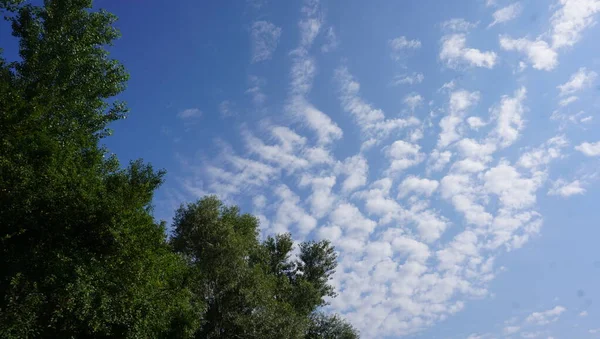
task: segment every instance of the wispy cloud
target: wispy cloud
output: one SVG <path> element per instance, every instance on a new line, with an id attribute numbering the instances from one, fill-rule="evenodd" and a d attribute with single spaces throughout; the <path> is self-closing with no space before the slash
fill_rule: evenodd
<path id="1" fill-rule="evenodd" d="M 273 53 L 277 47 L 282 31 L 280 27 L 278 27 L 271 23 L 266 21 L 257 21 L 252 24 L 251 30 L 252 52 L 252 62 L 255 63 L 271 59 Z"/>
<path id="2" fill-rule="evenodd" d="M 496 63 L 497 53 L 490 51 L 483 51 L 473 48 L 466 47 L 466 34 L 452 34 L 443 37 L 441 41 L 442 45 L 439 57 L 448 67 L 456 68 L 462 65 L 467 66 L 482 67 L 492 69 Z"/>
<path id="3" fill-rule="evenodd" d="M 518 2 L 512 4 L 497 10 L 493 14 L 493 18 L 494 18 L 493 22 L 489 24 L 488 28 L 492 27 L 492 26 L 510 21 L 516 18 L 521 14 L 522 10 L 522 5 Z"/>
<path id="4" fill-rule="evenodd" d="M 177 115 L 180 119 L 184 120 L 188 120 L 198 118 L 202 116 L 202 112 L 200 109 L 196 108 L 189 108 L 179 112 Z"/>

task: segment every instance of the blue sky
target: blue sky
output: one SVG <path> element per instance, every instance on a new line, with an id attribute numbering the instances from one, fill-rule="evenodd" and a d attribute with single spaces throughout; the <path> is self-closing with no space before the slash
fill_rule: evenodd
<path id="1" fill-rule="evenodd" d="M 340 253 L 340 265 L 333 281 L 339 295 L 328 308 L 344 315 L 367 338 L 600 338 L 600 262 L 598 216 L 600 157 L 600 51 L 599 0 L 351 1 L 140 1 L 99 0 L 94 4 L 117 14 L 123 37 L 111 47 L 112 56 L 122 61 L 132 75 L 127 90 L 120 96 L 132 108 L 128 119 L 114 124 L 115 134 L 105 142 L 124 162 L 141 157 L 169 173 L 156 198 L 156 217 L 169 220 L 178 204 L 213 193 L 260 217 L 262 234 L 290 231 L 296 240 L 330 238 Z M 0 39 L 8 41 L 8 28 L 1 25 Z M 15 58 L 14 44 L 5 53 Z"/>

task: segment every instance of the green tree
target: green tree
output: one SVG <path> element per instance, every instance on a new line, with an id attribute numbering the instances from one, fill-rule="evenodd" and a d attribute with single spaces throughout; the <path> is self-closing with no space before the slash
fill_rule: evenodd
<path id="1" fill-rule="evenodd" d="M 167 332 L 175 319 L 193 319 L 191 327 L 198 326 L 203 306 L 185 286 L 185 277 L 188 267 L 183 259 L 171 251 L 166 239 L 163 225 L 153 221 L 150 206 L 154 190 L 161 184 L 163 174 L 138 161 L 124 170 L 98 143 L 109 134 L 108 124 L 124 116 L 126 106 L 118 101 L 109 104 L 109 100 L 123 90 L 128 76 L 120 64 L 109 58 L 105 46 L 119 35 L 112 25 L 116 18 L 108 12 L 91 10 L 91 1 L 79 0 L 44 1 L 44 6 L 23 5 L 15 1 L 0 0 L 0 8 L 11 23 L 14 36 L 19 39 L 20 60 L 9 63 L 0 59 L 0 225 L 0 338 L 55 337 L 153 337 Z"/>
<path id="2" fill-rule="evenodd" d="M 310 322 L 305 339 L 359 339 L 358 331 L 338 316 L 336 315 L 328 315 L 320 312 L 316 312 L 310 316 Z"/>
<path id="3" fill-rule="evenodd" d="M 327 241 L 300 243 L 298 259 L 292 261 L 293 242 L 289 233 L 267 238 L 262 244 L 258 238 L 258 219 L 248 214 L 240 214 L 238 207 L 226 206 L 215 197 L 206 197 L 195 203 L 182 206 L 176 213 L 172 243 L 175 250 L 183 255 L 196 273 L 193 289 L 200 299 L 206 300 L 207 309 L 202 326 L 196 334 L 196 338 L 304 338 L 308 333 L 313 316 L 320 306 L 326 305 L 325 298 L 335 296 L 333 288 L 329 283 L 330 276 L 335 270 L 337 257 L 333 248 Z"/>

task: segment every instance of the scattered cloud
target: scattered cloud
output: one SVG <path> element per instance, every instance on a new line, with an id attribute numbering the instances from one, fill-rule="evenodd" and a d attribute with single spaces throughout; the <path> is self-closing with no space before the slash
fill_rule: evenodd
<path id="1" fill-rule="evenodd" d="M 462 65 L 487 68 L 492 69 L 496 62 L 497 56 L 495 52 L 488 51 L 484 52 L 477 49 L 466 47 L 466 34 L 450 34 L 452 35 L 447 35 L 442 38 L 442 45 L 439 57 L 449 68 L 456 68 Z"/>
<path id="2" fill-rule="evenodd" d="M 222 117 L 230 117 L 236 115 L 235 111 L 234 110 L 234 103 L 228 100 L 223 100 L 219 105 L 219 111 Z"/>
<path id="3" fill-rule="evenodd" d="M 479 24 L 469 22 L 462 18 L 454 18 L 449 20 L 445 21 L 441 24 L 441 28 L 446 31 L 455 32 L 467 32 L 476 27 Z"/>
<path id="4" fill-rule="evenodd" d="M 558 65 L 558 54 L 545 41 L 538 39 L 534 41 L 527 39 L 527 38 L 513 39 L 509 37 L 500 35 L 500 45 L 502 49 L 509 51 L 517 51 L 526 55 L 535 70 L 552 70 Z"/>
<path id="5" fill-rule="evenodd" d="M 575 195 L 579 195 L 584 194 L 587 190 L 583 187 L 583 183 L 579 180 L 575 180 L 571 182 L 567 182 L 561 179 L 557 179 L 553 184 L 551 188 L 548 193 L 550 195 L 557 195 L 561 196 L 565 198 Z"/>
<path id="6" fill-rule="evenodd" d="M 553 308 L 545 311 L 539 312 L 534 312 L 528 316 L 525 320 L 526 323 L 537 325 L 546 325 L 553 322 L 557 321 L 560 316 L 567 309 L 561 306 L 557 306 Z"/>
<path id="7" fill-rule="evenodd" d="M 558 64 L 558 51 L 563 48 L 573 46 L 580 40 L 582 32 L 596 23 L 594 16 L 600 9 L 600 1 L 596 0 L 559 0 L 559 5 L 550 20 L 551 28 L 548 34 L 543 34 L 532 40 L 526 37 L 517 39 L 513 39 L 507 36 L 500 36 L 500 44 L 503 49 L 511 51 L 517 51 L 523 53 L 536 70 L 553 70 Z M 546 41 L 549 36 L 551 43 Z"/>
<path id="8" fill-rule="evenodd" d="M 424 79 L 424 75 L 422 73 L 418 73 L 414 72 L 416 73 L 401 75 L 399 76 L 395 76 L 393 82 L 394 85 L 406 85 L 404 84 L 410 85 L 422 83 Z"/>
<path id="9" fill-rule="evenodd" d="M 503 96 L 499 105 L 493 108 L 492 115 L 496 120 L 496 126 L 493 132 L 494 137 L 498 139 L 500 147 L 506 147 L 514 143 L 518 139 L 520 131 L 524 128 L 524 121 L 522 117 L 525 111 L 523 103 L 526 97 L 526 91 L 525 87 L 522 87 L 516 91 L 512 97 L 508 96 Z"/>
<path id="10" fill-rule="evenodd" d="M 503 23 L 507 22 L 516 18 L 521 14 L 522 10 L 522 5 L 518 2 L 516 2 L 500 9 L 496 10 L 493 14 L 494 21 L 487 27 L 489 28 L 497 24 Z"/>
<path id="11" fill-rule="evenodd" d="M 569 105 L 572 103 L 576 102 L 579 98 L 576 96 L 569 96 L 559 101 L 559 106 L 564 107 Z"/>
<path id="12" fill-rule="evenodd" d="M 177 115 L 177 117 L 183 120 L 188 120 L 198 118 L 202 116 L 202 112 L 200 109 L 196 108 L 189 108 L 182 111 L 180 111 Z"/>
<path id="13" fill-rule="evenodd" d="M 584 66 L 571 76 L 568 82 L 556 87 L 559 89 L 561 96 L 569 96 L 583 89 L 590 87 L 593 83 L 597 77 L 597 73 L 593 71 L 588 71 Z"/>
<path id="14" fill-rule="evenodd" d="M 416 93 L 413 93 L 406 95 L 403 101 L 408 106 L 414 111 L 415 108 L 422 105 L 423 100 L 422 96 Z"/>
<path id="15" fill-rule="evenodd" d="M 266 101 L 267 97 L 264 93 L 263 89 L 266 84 L 266 80 L 263 78 L 251 75 L 249 78 L 249 87 L 246 91 L 246 94 L 250 95 L 254 104 L 258 106 L 262 105 Z"/>
<path id="16" fill-rule="evenodd" d="M 282 31 L 280 27 L 278 27 L 271 23 L 266 21 L 257 21 L 252 24 L 251 31 L 252 53 L 252 62 L 254 63 L 264 61 L 271 59 L 273 53 L 277 47 Z"/>
<path id="17" fill-rule="evenodd" d="M 337 36 L 333 27 L 329 27 L 326 32 L 325 35 L 325 43 L 321 46 L 321 50 L 323 53 L 327 53 L 332 51 L 336 49 L 339 45 L 339 40 Z"/>
<path id="18" fill-rule="evenodd" d="M 574 148 L 589 157 L 591 157 L 600 156 L 600 141 L 596 142 L 584 142 L 579 145 Z"/>
<path id="19" fill-rule="evenodd" d="M 600 11 L 600 1 L 596 0 L 558 0 L 562 6 L 552 15 L 550 22 L 552 27 L 551 32 L 552 48 L 555 49 L 572 46 L 579 41 L 583 30 L 595 24 L 595 20 L 594 15 Z"/>
<path id="20" fill-rule="evenodd" d="M 421 41 L 414 39 L 409 39 L 405 36 L 401 36 L 388 41 L 388 43 L 392 51 L 391 55 L 394 60 L 398 60 L 402 58 L 403 54 L 404 56 L 407 50 L 415 50 L 421 48 Z"/>

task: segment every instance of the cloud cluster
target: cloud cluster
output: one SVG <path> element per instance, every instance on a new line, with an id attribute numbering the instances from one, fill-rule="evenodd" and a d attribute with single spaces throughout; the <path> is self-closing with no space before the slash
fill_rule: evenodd
<path id="1" fill-rule="evenodd" d="M 595 14 L 600 12 L 600 1 L 596 0 L 558 0 L 558 7 L 551 17 L 550 21 L 551 27 L 549 31 L 532 40 L 526 37 L 516 39 L 503 35 L 500 36 L 500 45 L 504 50 L 511 51 L 516 51 L 524 54 L 535 69 L 544 70 L 553 70 L 558 64 L 558 51 L 567 47 L 571 47 L 579 41 L 584 30 L 595 24 Z"/>
<path id="2" fill-rule="evenodd" d="M 448 82 L 441 90 L 425 96 L 411 90 L 398 94 L 396 103 L 404 109 L 398 114 L 386 112 L 367 99 L 368 91 L 362 91 L 359 79 L 344 62 L 333 70 L 333 99 L 339 102 L 341 118 L 318 105 L 311 95 L 318 70 L 315 54 L 335 49 L 335 30 L 327 25 L 318 0 L 304 2 L 298 24 L 297 46 L 289 53 L 290 68 L 283 107 L 286 119 L 262 120 L 255 126 L 250 123 L 241 127 L 241 146 L 236 149 L 220 140 L 220 155 L 201 161 L 201 166 L 181 161 L 190 174 L 179 181 L 188 194 L 216 193 L 227 201 L 250 201 L 264 233 L 291 232 L 296 240 L 329 238 L 339 253 L 339 266 L 332 281 L 339 295 L 328 307 L 342 314 L 359 329 L 366 338 L 409 335 L 433 325 L 462 310 L 469 299 L 489 296 L 488 286 L 498 272 L 495 260 L 505 252 L 520 248 L 540 232 L 543 220 L 535 205 L 541 190 L 552 196 L 567 197 L 586 193 L 584 178 L 550 179 L 550 164 L 564 158 L 572 147 L 562 134 L 530 147 L 519 145 L 529 124 L 528 89 L 517 84 L 499 94 L 492 94 L 459 81 Z M 557 64 L 557 50 L 566 46 L 562 38 L 578 39 L 583 29 L 593 24 L 593 17 L 579 11 L 577 4 L 592 13 L 596 2 L 588 0 L 562 0 L 551 21 L 552 42 L 545 36 L 536 39 L 500 37 L 502 49 L 523 52 L 536 69 L 553 69 Z M 468 47 L 467 38 L 476 25 L 460 18 L 444 22 L 438 58 L 448 67 L 461 70 L 476 66 L 483 72 L 496 67 L 499 58 L 496 53 Z M 505 324 L 502 334 L 532 337 L 545 325 L 557 320 L 565 310 L 561 305 L 546 311 L 533 312 L 521 321 Z M 582 67 L 564 84 L 557 86 L 561 100 L 566 100 L 593 83 L 597 74 Z M 421 41 L 402 36 L 388 41 L 394 59 L 421 46 Z M 266 104 L 265 79 L 251 76 L 248 92 L 256 106 Z M 515 18 L 521 10 L 521 4 L 516 3 L 495 12 L 493 26 Z M 393 80 L 396 85 L 415 85 L 423 82 L 424 74 L 407 71 Z M 587 156 L 600 156 L 600 142 L 583 142 L 574 148 Z M 232 103 L 225 101 L 219 106 L 222 114 L 232 111 Z M 274 32 L 278 29 L 264 22 L 261 32 Z M 269 59 L 276 43 L 266 50 L 260 60 Z M 314 48 L 320 38 L 325 38 L 325 44 Z M 470 338 L 487 337 L 473 334 Z"/>

